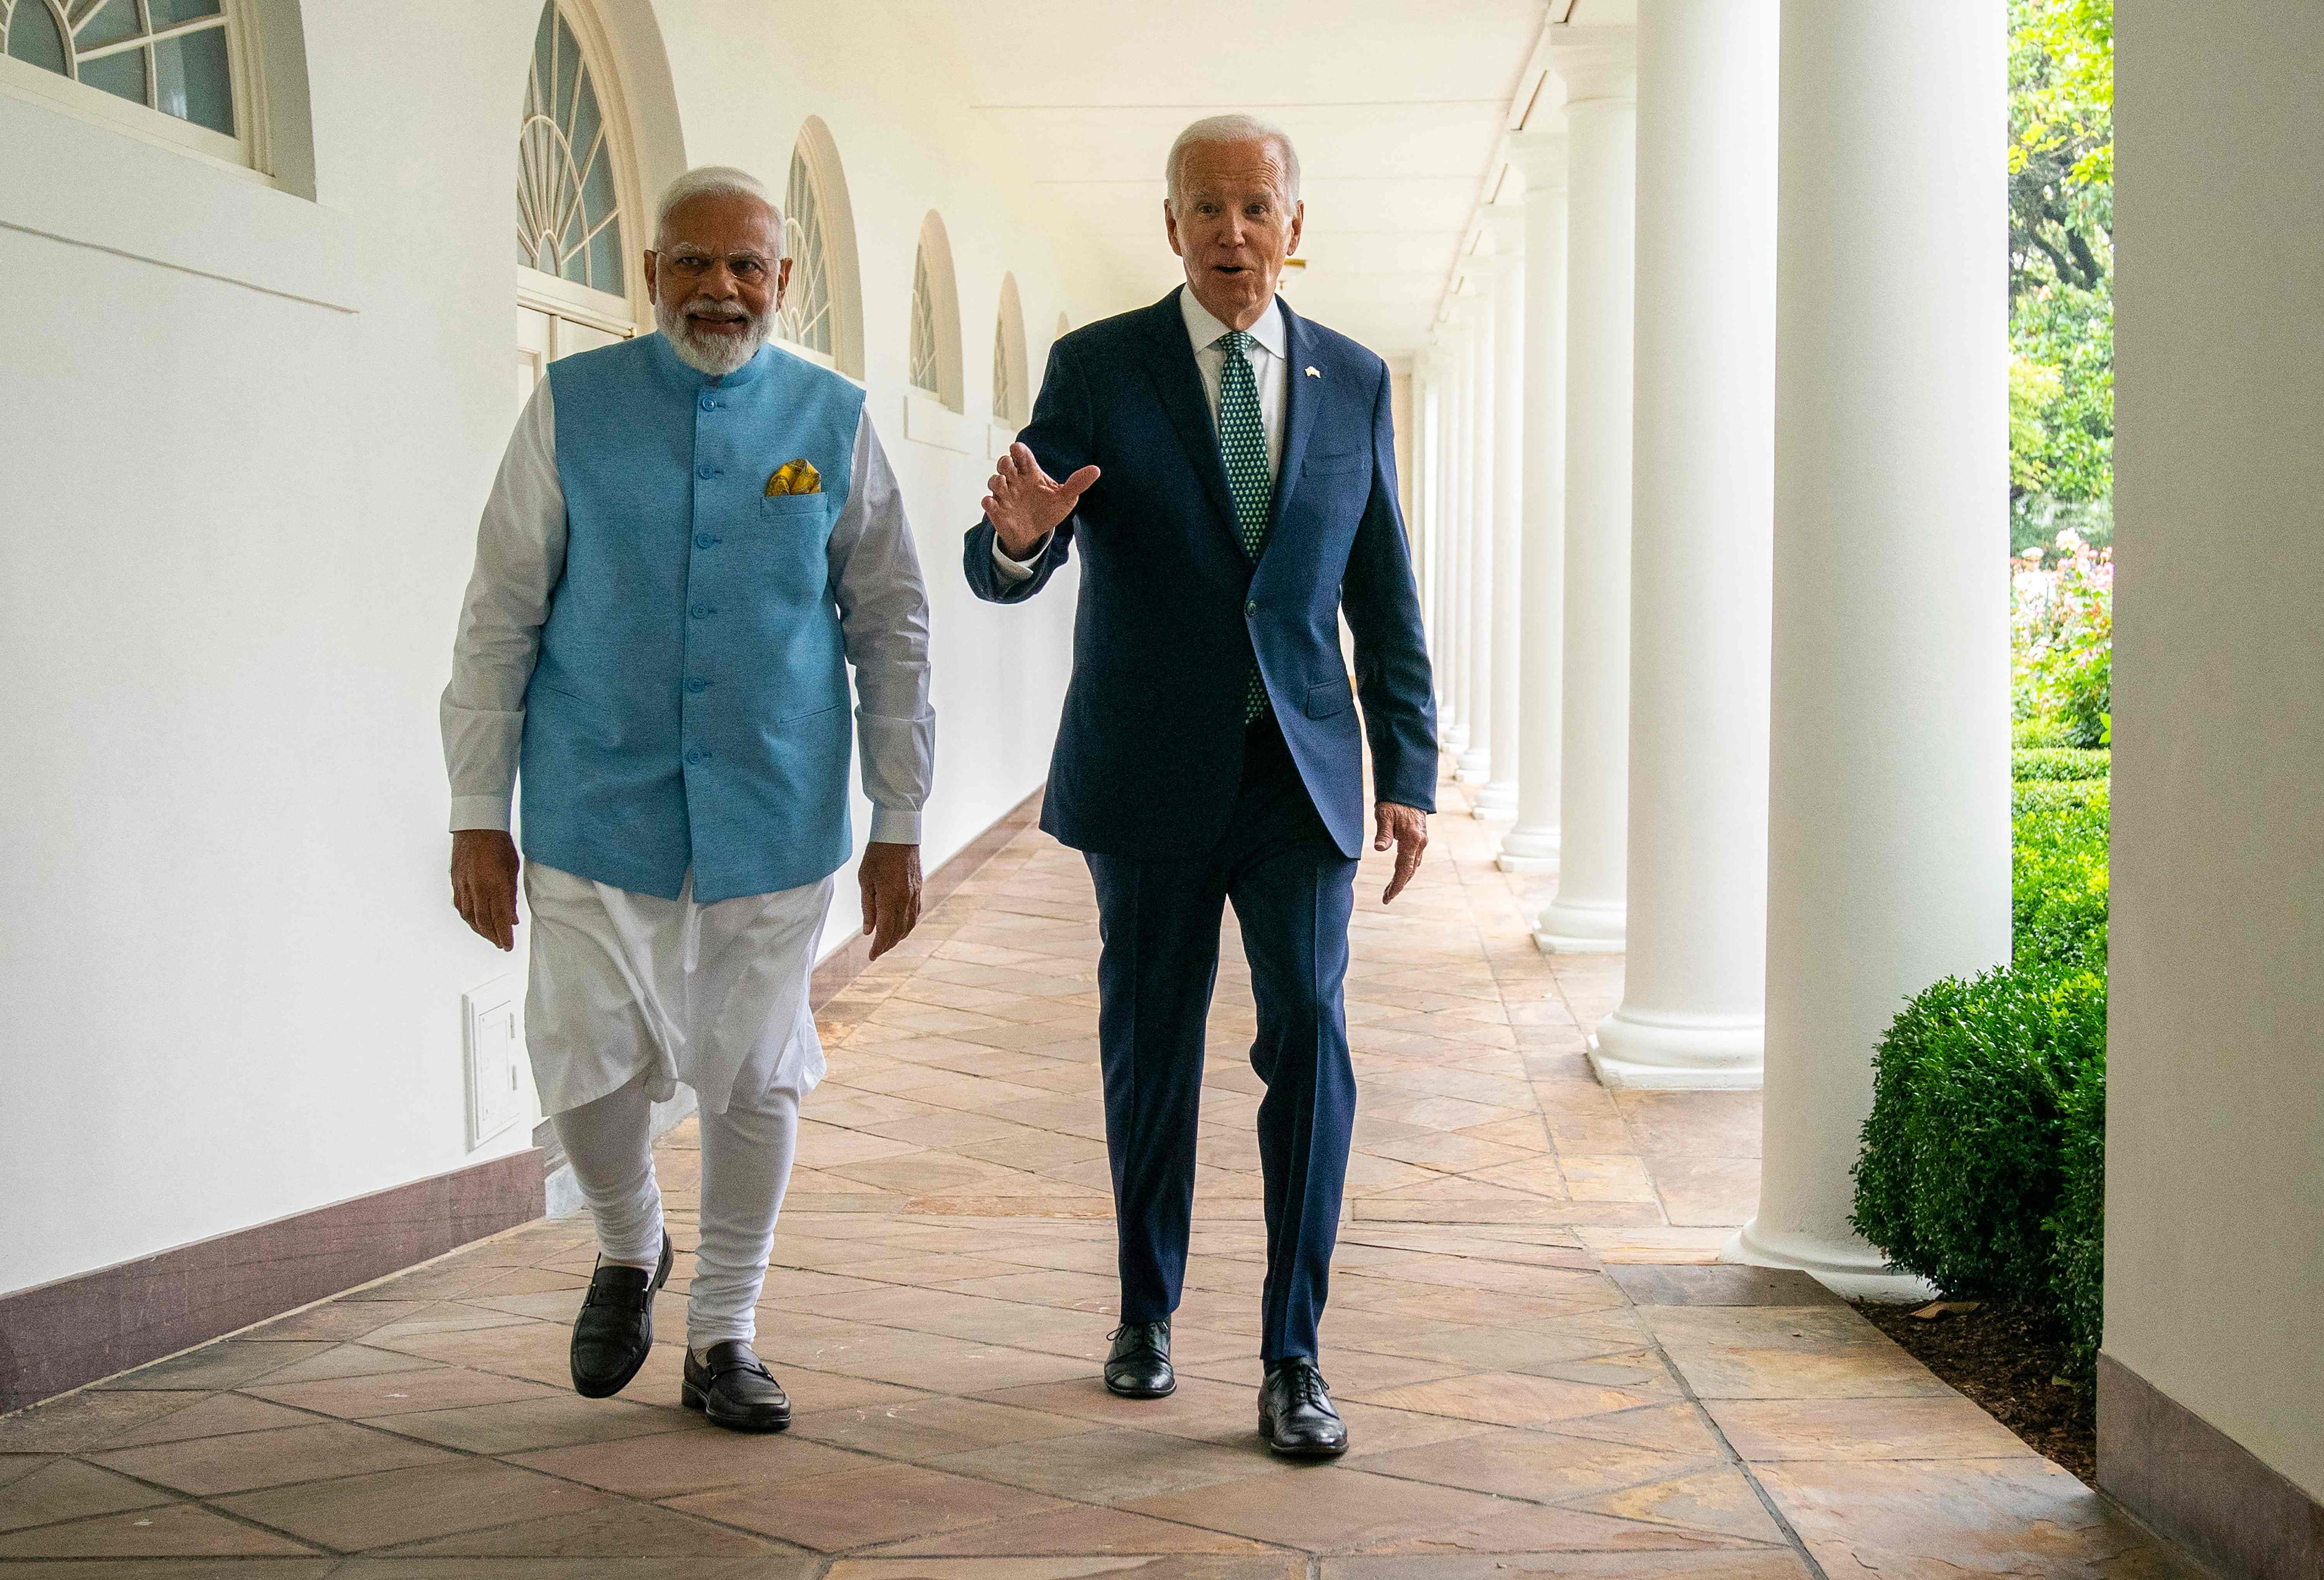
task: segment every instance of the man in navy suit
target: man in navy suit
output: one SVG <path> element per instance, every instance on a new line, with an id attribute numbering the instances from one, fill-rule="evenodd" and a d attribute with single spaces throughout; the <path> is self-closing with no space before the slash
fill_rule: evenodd
<path id="1" fill-rule="evenodd" d="M 1041 591 L 1077 542 L 1084 563 L 1072 673 L 1041 826 L 1086 856 L 1101 911 L 1101 1053 L 1123 1300 L 1104 1380 L 1116 1394 L 1151 1399 L 1173 1391 L 1168 1337 L 1189 1242 L 1204 1037 L 1225 904 L 1234 905 L 1250 967 L 1259 1027 L 1250 1058 L 1267 1088 L 1258 1116 L 1268 1247 L 1262 1309 L 1260 1428 L 1278 1454 L 1326 1458 L 1345 1452 L 1348 1436 L 1317 1367 L 1318 1340 L 1356 1098 L 1342 997 L 1362 819 L 1360 703 L 1375 768 L 1374 849 L 1397 848 L 1391 901 L 1419 865 L 1438 767 L 1429 666 L 1396 490 L 1389 372 L 1375 354 L 1293 313 L 1275 291 L 1303 225 L 1297 160 L 1287 136 L 1247 116 L 1216 116 L 1190 125 L 1169 152 L 1164 224 L 1187 282 L 1157 305 L 1086 326 L 1056 344 L 1032 421 L 1001 461 L 964 556 L 969 583 L 988 602 L 1017 602 Z M 1356 641 L 1352 689 L 1339 644 L 1342 612 Z"/>

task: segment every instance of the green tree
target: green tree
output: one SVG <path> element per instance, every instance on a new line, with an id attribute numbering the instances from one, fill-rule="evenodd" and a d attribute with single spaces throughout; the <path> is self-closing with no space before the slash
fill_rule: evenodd
<path id="1" fill-rule="evenodd" d="M 2095 543 L 2110 538 L 2110 514 L 2098 519 L 2111 495 L 2112 388 L 2112 0 L 2012 0 L 2010 62 L 2011 461 L 2015 549 L 2049 541 L 2058 525 L 2074 525 Z"/>

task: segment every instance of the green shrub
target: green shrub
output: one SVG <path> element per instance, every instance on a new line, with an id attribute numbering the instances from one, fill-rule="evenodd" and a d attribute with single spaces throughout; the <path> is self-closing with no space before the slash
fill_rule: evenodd
<path id="1" fill-rule="evenodd" d="M 2021 967 L 2045 961 L 2103 969 L 2107 955 L 2109 796 L 2106 780 L 2022 781 L 2013 794 L 2013 960 Z"/>
<path id="2" fill-rule="evenodd" d="M 2063 1104 L 2060 1189 L 2056 1211 L 2044 1226 L 2054 1245 L 2049 1290 L 2072 1340 L 2077 1377 L 2088 1386 L 2102 1333 L 2102 1296 L 2105 1146 L 2105 1069 L 2103 1056 L 2088 1059 Z"/>
<path id="3" fill-rule="evenodd" d="M 2047 748 L 2072 747 L 2075 730 L 2070 721 L 2057 713 L 2038 713 L 2017 719 L 2012 726 L 2012 746 L 2016 750 Z M 2027 693 L 2027 706 L 2032 706 L 2031 694 Z"/>
<path id="4" fill-rule="evenodd" d="M 2012 753 L 2012 778 L 2015 783 L 2107 779 L 2110 770 L 2110 750 L 2054 746 L 2015 749 Z"/>
<path id="5" fill-rule="evenodd" d="M 1948 1295 L 2044 1300 L 2051 1296 L 2054 1255 L 2051 1220 L 2061 1199 L 2065 1104 L 2088 1066 L 2104 1057 L 2106 985 L 2102 973 L 2043 962 L 2029 968 L 1998 968 L 1968 982 L 1950 978 L 1915 997 L 1896 1018 L 1876 1055 L 1873 1109 L 1864 1128 L 1852 1223 L 1900 1269 L 1927 1278 Z"/>

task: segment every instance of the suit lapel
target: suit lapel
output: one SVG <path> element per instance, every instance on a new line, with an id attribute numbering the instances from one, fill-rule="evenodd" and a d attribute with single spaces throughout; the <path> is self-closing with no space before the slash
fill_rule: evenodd
<path id="1" fill-rule="evenodd" d="M 1191 468 L 1208 491 L 1219 522 L 1231 542 L 1234 538 L 1234 512 L 1214 424 L 1175 290 L 1149 310 L 1148 326 L 1154 348 L 1145 369 L 1181 441 Z"/>
<path id="2" fill-rule="evenodd" d="M 1321 409 L 1321 380 L 1309 381 L 1304 370 L 1313 363 L 1314 333 L 1303 320 L 1277 298 L 1286 327 L 1285 383 L 1286 430 L 1280 465 L 1273 491 L 1268 542 L 1272 544 L 1275 528 L 1285 519 L 1286 502 L 1299 476 L 1305 452 Z"/>

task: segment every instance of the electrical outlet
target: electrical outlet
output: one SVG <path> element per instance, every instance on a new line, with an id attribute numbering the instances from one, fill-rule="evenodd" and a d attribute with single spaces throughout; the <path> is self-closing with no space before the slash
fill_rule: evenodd
<path id="1" fill-rule="evenodd" d="M 463 996 L 464 1037 L 468 1106 L 467 1142 L 471 1151 L 517 1124 L 524 1109 L 519 1063 L 521 1043 L 519 979 L 512 973 L 478 987 Z"/>

